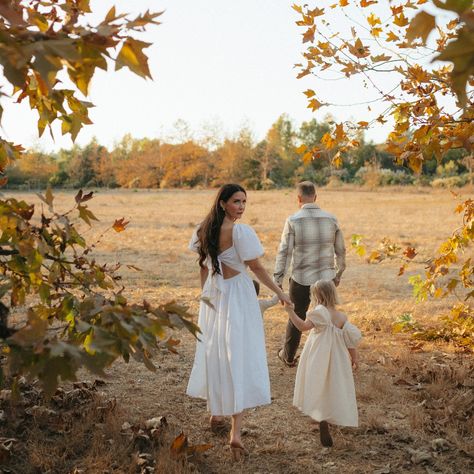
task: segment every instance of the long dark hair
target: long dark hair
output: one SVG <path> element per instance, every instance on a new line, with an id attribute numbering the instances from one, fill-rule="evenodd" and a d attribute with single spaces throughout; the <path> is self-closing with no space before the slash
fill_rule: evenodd
<path id="1" fill-rule="evenodd" d="M 235 192 L 242 192 L 246 194 L 245 188 L 237 184 L 225 184 L 219 189 L 212 207 L 198 229 L 197 234 L 199 242 L 199 264 L 201 268 L 205 268 L 204 262 L 209 255 L 212 262 L 212 270 L 213 274 L 220 274 L 220 270 L 218 261 L 219 245 L 219 240 L 220 230 L 225 216 L 225 212 L 220 205 L 221 201 L 227 202 Z"/>

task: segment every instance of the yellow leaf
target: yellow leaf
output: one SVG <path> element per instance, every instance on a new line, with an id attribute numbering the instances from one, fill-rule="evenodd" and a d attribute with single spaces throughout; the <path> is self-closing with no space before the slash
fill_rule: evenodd
<path id="1" fill-rule="evenodd" d="M 335 167 L 339 169 L 340 168 L 341 168 L 343 164 L 343 160 L 340 152 L 338 151 L 334 157 L 333 156 L 332 162 Z"/>
<path id="2" fill-rule="evenodd" d="M 301 14 L 302 14 L 302 7 L 296 4 L 293 4 L 292 7 L 294 10 Z"/>
<path id="3" fill-rule="evenodd" d="M 316 93 L 312 90 L 308 89 L 309 90 L 304 91 L 304 94 L 309 98 L 313 97 L 315 94 Z"/>
<path id="4" fill-rule="evenodd" d="M 308 14 L 312 17 L 314 18 L 315 17 L 324 15 L 324 8 L 320 9 L 321 8 L 315 8 L 312 10 L 308 11 Z"/>
<path id="5" fill-rule="evenodd" d="M 339 6 L 344 7 L 348 5 L 349 4 L 348 0 L 339 0 Z"/>
<path id="6" fill-rule="evenodd" d="M 377 2 L 377 0 L 361 0 L 360 2 L 360 6 L 363 8 L 367 7 L 373 4 L 376 4 Z"/>
<path id="7" fill-rule="evenodd" d="M 302 154 L 307 151 L 307 146 L 304 144 L 301 145 L 295 149 L 296 153 L 301 154 Z"/>
<path id="8" fill-rule="evenodd" d="M 148 66 L 147 60 L 148 60 L 147 56 L 143 53 L 143 49 L 148 47 L 152 44 L 144 42 L 129 37 L 123 44 L 119 54 L 116 59 L 116 70 L 118 70 L 125 66 L 138 75 L 151 78 L 151 75 Z"/>
<path id="9" fill-rule="evenodd" d="M 386 55 L 384 54 L 380 54 L 382 55 L 373 56 L 372 55 L 370 59 L 374 62 L 378 62 L 387 61 L 391 59 L 391 56 Z"/>
<path id="10" fill-rule="evenodd" d="M 308 151 L 303 155 L 302 160 L 304 164 L 307 164 L 311 162 L 313 158 L 313 153 L 310 151 Z"/>
<path id="11" fill-rule="evenodd" d="M 378 25 L 376 24 L 381 24 L 381 21 L 379 17 L 378 17 L 373 13 L 372 13 L 367 17 L 367 21 L 372 27 Z"/>
<path id="12" fill-rule="evenodd" d="M 112 21 L 116 18 L 116 11 L 115 6 L 112 6 L 108 12 L 105 18 L 105 22 L 108 23 Z"/>
<path id="13" fill-rule="evenodd" d="M 360 127 L 366 127 L 370 124 L 368 122 L 364 121 L 359 121 L 358 124 Z"/>
<path id="14" fill-rule="evenodd" d="M 405 16 L 404 13 L 400 13 L 402 14 L 395 16 L 394 20 L 393 21 L 394 24 L 400 27 L 404 27 L 404 26 L 408 25 L 408 20 Z"/>
<path id="15" fill-rule="evenodd" d="M 325 133 L 321 139 L 321 143 L 325 146 L 325 148 L 329 150 L 330 149 L 334 148 L 337 144 L 337 142 L 332 138 L 330 133 L 328 132 L 326 133 Z"/>
<path id="16" fill-rule="evenodd" d="M 387 36 L 387 41 L 389 42 L 394 41 L 398 41 L 399 39 L 400 38 L 396 35 L 391 31 L 390 31 Z"/>
<path id="17" fill-rule="evenodd" d="M 315 98 L 312 98 L 309 102 L 307 108 L 309 108 L 314 112 L 324 105 Z"/>
<path id="18" fill-rule="evenodd" d="M 382 32 L 383 32 L 382 28 L 376 27 L 375 27 L 371 29 L 371 32 L 372 36 L 377 37 L 379 37 Z"/>

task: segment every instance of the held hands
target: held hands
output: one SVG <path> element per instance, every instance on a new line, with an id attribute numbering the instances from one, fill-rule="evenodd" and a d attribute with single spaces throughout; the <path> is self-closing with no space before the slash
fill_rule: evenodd
<path id="1" fill-rule="evenodd" d="M 288 312 L 292 310 L 294 310 L 294 304 L 292 302 L 288 303 L 289 302 L 284 302 L 284 309 Z"/>
<path id="2" fill-rule="evenodd" d="M 277 295 L 281 303 L 281 304 L 286 306 L 286 304 L 293 305 L 290 298 L 287 294 L 282 291 L 279 291 L 281 292 Z"/>

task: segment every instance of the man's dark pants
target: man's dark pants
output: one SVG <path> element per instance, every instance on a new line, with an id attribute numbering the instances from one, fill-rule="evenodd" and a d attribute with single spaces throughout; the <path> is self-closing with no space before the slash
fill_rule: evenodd
<path id="1" fill-rule="evenodd" d="M 301 319 L 305 320 L 307 311 L 310 303 L 310 286 L 302 285 L 290 279 L 289 284 L 289 295 L 291 300 L 294 304 L 294 311 Z M 287 324 L 285 342 L 283 353 L 283 358 L 288 362 L 292 362 L 296 354 L 301 338 L 301 333 L 293 324 L 290 319 Z"/>

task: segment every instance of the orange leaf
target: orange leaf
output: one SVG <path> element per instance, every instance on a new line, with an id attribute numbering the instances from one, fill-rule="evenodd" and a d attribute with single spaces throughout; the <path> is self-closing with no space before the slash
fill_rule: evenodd
<path id="1" fill-rule="evenodd" d="M 407 258 L 412 259 L 417 255 L 415 248 L 411 247 L 407 247 L 404 251 L 403 253 Z"/>
<path id="2" fill-rule="evenodd" d="M 170 450 L 171 454 L 175 456 L 176 457 L 185 452 L 188 444 L 187 436 L 184 435 L 184 433 L 180 433 L 174 440 L 171 445 Z"/>
<path id="3" fill-rule="evenodd" d="M 332 135 L 328 132 L 326 133 L 325 133 L 321 139 L 321 143 L 325 146 L 326 149 L 331 149 L 335 147 L 337 143 L 331 136 Z"/>
<path id="4" fill-rule="evenodd" d="M 307 146 L 304 144 L 301 145 L 295 149 L 296 153 L 301 154 L 305 153 L 307 149 Z"/>
<path id="5" fill-rule="evenodd" d="M 303 35 L 303 43 L 309 42 L 313 42 L 314 40 L 315 32 L 316 28 L 317 27 L 313 26 L 307 30 Z"/>
<path id="6" fill-rule="evenodd" d="M 361 0 L 360 2 L 360 6 L 363 8 L 367 7 L 373 4 L 376 4 L 377 2 L 377 0 Z"/>
<path id="7" fill-rule="evenodd" d="M 122 219 L 116 219 L 112 227 L 116 232 L 120 232 L 125 231 L 126 227 L 129 223 L 131 221 L 125 221 L 125 218 L 120 218 Z"/>

